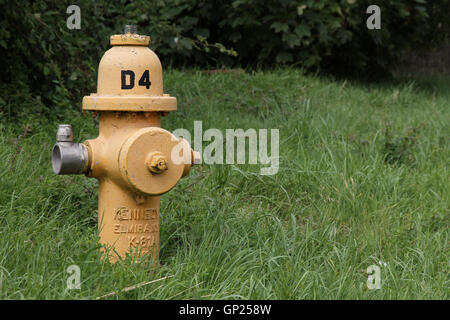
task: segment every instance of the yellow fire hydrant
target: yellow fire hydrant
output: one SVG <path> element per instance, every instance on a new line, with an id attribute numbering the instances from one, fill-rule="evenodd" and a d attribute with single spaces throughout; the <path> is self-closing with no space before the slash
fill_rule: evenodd
<path id="1" fill-rule="evenodd" d="M 161 128 L 161 117 L 178 108 L 176 98 L 164 93 L 163 86 L 162 66 L 158 57 L 149 47 L 150 37 L 136 34 L 136 26 L 125 26 L 125 34 L 110 36 L 111 48 L 105 53 L 99 64 L 97 92 L 83 98 L 83 111 L 91 111 L 94 116 L 99 115 L 99 137 L 79 144 L 73 142 L 73 133 L 70 125 L 60 125 L 57 134 L 57 141 L 52 152 L 52 167 L 55 174 L 71 174 L 84 173 L 89 177 L 97 178 L 99 182 L 99 200 L 98 213 L 100 242 L 112 263 L 129 254 L 137 260 L 144 255 L 149 255 L 157 261 L 159 254 L 159 230 L 160 196 L 174 187 L 181 177 L 188 173 L 192 164 L 199 162 L 199 155 L 192 150 L 188 142 Z"/>

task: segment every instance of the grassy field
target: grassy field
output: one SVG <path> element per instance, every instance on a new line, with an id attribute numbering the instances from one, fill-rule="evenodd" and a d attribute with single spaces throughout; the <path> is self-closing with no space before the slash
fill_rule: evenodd
<path id="1" fill-rule="evenodd" d="M 51 169 L 50 153 L 58 123 L 72 123 L 77 141 L 97 137 L 97 121 L 81 115 L 81 100 L 75 111 L 69 111 L 57 121 L 47 121 L 34 116 L 13 122 L 4 117 L 0 122 L 0 299 L 92 299 L 143 282 L 170 277 L 126 292 L 113 295 L 109 299 L 440 299 L 449 299 L 450 147 L 450 79 L 442 78 L 401 81 L 384 85 L 370 85 L 303 75 L 300 71 L 283 69 L 268 72 L 209 74 L 193 71 L 167 71 L 165 75 L 165 91 L 178 97 L 179 111 L 163 119 L 163 127 L 171 130 L 184 127 L 193 132 L 193 120 L 203 120 L 203 128 L 280 129 L 280 169 L 275 176 L 260 176 L 260 165 L 199 165 L 171 191 L 161 198 L 161 268 L 153 269 L 147 264 L 134 264 L 128 261 L 113 265 L 100 260 L 96 217 L 97 203 L 97 181 L 83 176 L 55 176 Z M 66 289 L 67 267 L 74 264 L 81 268 L 81 290 Z M 366 284 L 368 276 L 366 270 L 371 264 L 381 267 L 381 290 L 369 290 Z"/>

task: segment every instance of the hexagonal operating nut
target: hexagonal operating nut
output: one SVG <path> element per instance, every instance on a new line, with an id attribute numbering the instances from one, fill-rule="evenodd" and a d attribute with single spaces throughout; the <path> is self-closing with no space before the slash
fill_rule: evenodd
<path id="1" fill-rule="evenodd" d="M 60 124 L 58 127 L 57 133 L 56 136 L 56 141 L 59 142 L 73 142 L 73 130 L 71 125 L 69 124 Z"/>
<path id="2" fill-rule="evenodd" d="M 161 173 L 166 170 L 168 170 L 168 164 L 166 159 L 164 155 L 159 152 L 153 152 L 148 155 L 146 163 L 149 170 L 149 171 L 156 174 Z"/>

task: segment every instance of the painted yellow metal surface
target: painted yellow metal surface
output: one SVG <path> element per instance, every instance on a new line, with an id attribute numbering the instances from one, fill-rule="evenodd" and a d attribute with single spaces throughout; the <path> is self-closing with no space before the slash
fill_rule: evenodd
<path id="1" fill-rule="evenodd" d="M 193 152 L 187 141 L 177 138 L 170 132 L 161 128 L 161 115 L 165 112 L 176 110 L 176 98 L 163 93 L 163 80 L 161 63 L 155 53 L 148 48 L 149 36 L 127 35 L 111 36 L 112 48 L 105 53 L 99 64 L 97 93 L 83 98 L 83 110 L 92 111 L 99 115 L 99 136 L 95 139 L 85 141 L 88 157 L 86 175 L 99 180 L 99 205 L 98 210 L 100 241 L 110 261 L 115 262 L 129 254 L 137 260 L 148 254 L 157 261 L 159 253 L 159 234 L 160 196 L 174 187 L 179 180 L 189 172 L 192 162 L 198 158 L 198 154 Z M 172 154 L 173 149 L 180 144 L 186 147 L 177 153 L 185 160 L 176 162 Z M 183 150 L 189 150 L 188 154 L 183 154 Z"/>
<path id="2" fill-rule="evenodd" d="M 83 98 L 83 110 L 102 111 L 176 111 L 177 107 L 177 102 L 176 98 L 163 93 L 163 79 L 162 66 L 160 61 L 156 54 L 148 47 L 149 37 L 145 36 L 133 35 L 115 35 L 111 37 L 111 42 L 112 48 L 105 52 L 99 64 L 97 87 L 97 92 Z M 142 42 L 138 41 L 140 38 Z"/>

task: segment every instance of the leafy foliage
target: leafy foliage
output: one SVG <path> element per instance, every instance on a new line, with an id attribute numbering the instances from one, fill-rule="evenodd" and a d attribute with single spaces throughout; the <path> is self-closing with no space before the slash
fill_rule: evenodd
<path id="1" fill-rule="evenodd" d="M 367 30 L 366 25 L 366 8 L 373 2 L 366 0 L 263 0 L 207 1 L 193 0 L 119 1 L 115 2 L 80 0 L 77 4 L 81 9 L 81 30 L 69 30 L 66 26 L 66 8 L 73 3 L 53 0 L 41 1 L 26 0 L 19 2 L 0 0 L 0 52 L 4 67 L 0 77 L 0 113 L 9 116 L 33 112 L 49 117 L 62 108 L 79 107 L 80 97 L 94 90 L 96 81 L 96 70 L 100 57 L 108 46 L 109 35 L 120 33 L 124 24 L 137 24 L 139 33 L 152 35 L 151 48 L 157 52 L 165 66 L 272 66 L 282 64 L 295 64 L 311 70 L 320 70 L 344 73 L 348 75 L 368 75 L 386 73 L 399 56 L 417 47 L 437 44 L 449 35 L 449 22 L 450 2 L 443 0 L 419 0 L 377 1 L 382 13 L 382 30 Z"/>

